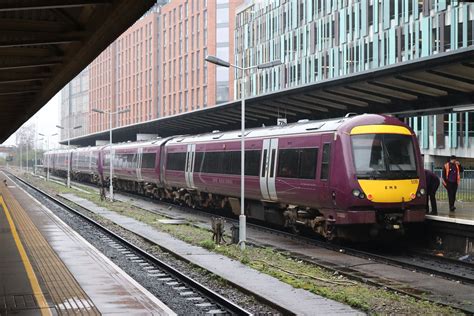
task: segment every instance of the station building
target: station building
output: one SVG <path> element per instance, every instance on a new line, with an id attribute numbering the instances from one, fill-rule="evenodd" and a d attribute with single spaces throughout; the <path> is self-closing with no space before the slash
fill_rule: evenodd
<path id="1" fill-rule="evenodd" d="M 61 105 L 59 110 L 60 112 L 60 125 L 66 128 L 59 131 L 61 140 L 67 139 L 68 135 L 68 129 L 69 129 L 70 137 L 76 137 L 86 135 L 89 129 L 89 66 L 83 70 L 61 90 Z M 79 129 L 70 129 L 79 125 L 83 127 Z"/>
<path id="2" fill-rule="evenodd" d="M 111 121 L 113 128 L 147 121 L 163 117 L 209 107 L 229 101 L 233 97 L 234 75 L 226 69 L 205 63 L 204 58 L 211 53 L 229 61 L 234 58 L 234 29 L 236 8 L 242 4 L 244 0 L 173 0 L 163 5 L 157 4 L 102 52 L 85 70 L 61 90 L 61 121 L 63 126 L 78 125 L 80 116 L 82 129 L 74 131 L 73 138 L 110 129 L 108 116 L 91 111 L 96 108 L 102 111 L 119 111 L 127 108 L 131 111 L 119 115 Z M 67 133 L 61 133 L 61 140 L 67 139 Z"/>
<path id="3" fill-rule="evenodd" d="M 247 2 L 237 10 L 235 37 L 235 64 L 244 67 L 280 60 L 283 65 L 251 72 L 248 78 L 247 96 L 254 96 L 284 89 L 291 88 L 378 68 L 463 48 L 474 45 L 474 3 L 459 1 L 437 0 L 260 0 Z M 406 120 L 417 132 L 426 161 L 434 163 L 438 168 L 451 153 L 466 159 L 465 165 L 474 166 L 468 159 L 473 156 L 474 113 L 468 111 L 452 112 L 449 108 L 445 114 L 410 118 Z M 242 72 L 235 72 L 234 99 L 240 99 L 240 86 L 243 82 Z"/>

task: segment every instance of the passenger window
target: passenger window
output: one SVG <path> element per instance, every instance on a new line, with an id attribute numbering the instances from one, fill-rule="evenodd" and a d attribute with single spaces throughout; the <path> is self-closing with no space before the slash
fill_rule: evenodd
<path id="1" fill-rule="evenodd" d="M 302 149 L 283 149 L 279 151 L 278 166 L 278 177 L 290 178 L 311 179 L 315 179 L 316 175 L 316 169 L 318 148 L 304 148 Z"/>
<path id="2" fill-rule="evenodd" d="M 184 171 L 185 169 L 186 155 L 186 153 L 171 153 L 167 154 L 167 169 L 170 170 Z"/>
<path id="3" fill-rule="evenodd" d="M 203 152 L 196 152 L 195 163 L 194 168 L 194 172 L 203 172 L 202 168 L 203 166 Z"/>
<path id="4" fill-rule="evenodd" d="M 274 175 L 274 171 L 276 156 L 275 158 L 276 149 L 272 149 L 271 156 L 271 163 L 270 176 L 272 179 Z"/>
<path id="5" fill-rule="evenodd" d="M 261 177 L 265 177 L 265 170 L 267 155 L 267 150 L 264 150 L 263 158 L 261 166 Z"/>
<path id="6" fill-rule="evenodd" d="M 143 153 L 142 158 L 142 169 L 150 169 L 155 168 L 156 153 Z"/>
<path id="7" fill-rule="evenodd" d="M 253 150 L 249 151 L 245 151 L 245 175 L 254 176 L 258 176 L 261 152 L 258 150 Z M 240 166 L 239 168 L 239 174 L 240 172 Z M 240 159 L 240 155 L 239 153 L 239 157 Z"/>
<path id="8" fill-rule="evenodd" d="M 323 145 L 323 149 L 321 167 L 321 172 L 320 179 L 323 180 L 327 180 L 329 175 L 329 171 L 330 153 L 330 144 L 328 143 Z"/>

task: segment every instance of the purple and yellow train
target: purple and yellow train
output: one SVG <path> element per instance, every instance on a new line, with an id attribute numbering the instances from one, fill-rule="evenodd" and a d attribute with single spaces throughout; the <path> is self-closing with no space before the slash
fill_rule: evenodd
<path id="1" fill-rule="evenodd" d="M 366 114 L 364 115 L 321 121 L 302 121 L 293 124 L 252 129 L 246 131 L 245 155 L 246 215 L 259 220 L 296 229 L 305 226 L 326 237 L 357 238 L 373 237 L 386 232 L 402 233 L 407 225 L 424 221 L 426 204 L 424 171 L 416 136 L 410 128 L 394 117 Z M 52 173 L 65 177 L 68 162 L 74 179 L 96 183 L 102 180 L 108 182 L 111 151 L 113 159 L 113 180 L 115 189 L 143 194 L 161 199 L 172 199 L 193 207 L 227 209 L 240 214 L 240 131 L 221 132 L 216 131 L 208 134 L 176 136 L 149 141 L 46 152 L 44 165 L 49 166 Z"/>

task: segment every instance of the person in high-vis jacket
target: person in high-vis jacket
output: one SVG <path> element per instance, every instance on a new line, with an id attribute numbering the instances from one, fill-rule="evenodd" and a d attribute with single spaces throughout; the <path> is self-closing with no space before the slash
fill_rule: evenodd
<path id="1" fill-rule="evenodd" d="M 454 206 L 456 199 L 456 194 L 460 180 L 461 176 L 461 172 L 463 172 L 463 168 L 460 164 L 456 159 L 456 156 L 452 155 L 449 160 L 444 164 L 442 173 L 443 177 L 443 186 L 447 189 L 448 195 L 450 212 L 454 212 L 456 208 Z"/>

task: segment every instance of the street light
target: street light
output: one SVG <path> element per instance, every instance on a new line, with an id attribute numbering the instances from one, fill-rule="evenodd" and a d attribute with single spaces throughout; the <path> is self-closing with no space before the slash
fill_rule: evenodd
<path id="1" fill-rule="evenodd" d="M 37 153 L 38 141 L 42 141 L 45 139 L 43 138 L 42 138 L 38 140 L 37 136 L 35 133 L 35 137 L 34 154 L 34 174 L 36 177 L 37 173 Z M 42 135 L 45 136 L 43 134 L 39 134 L 38 132 L 38 135 Z"/>
<path id="2" fill-rule="evenodd" d="M 113 190 L 113 160 L 112 141 L 112 117 L 115 113 L 116 115 L 120 114 L 130 112 L 130 108 L 127 108 L 113 112 L 109 111 L 104 111 L 99 109 L 93 108 L 92 111 L 101 114 L 109 114 L 109 140 L 110 144 L 109 163 L 110 168 L 109 183 L 109 195 L 110 201 L 114 201 Z"/>
<path id="3" fill-rule="evenodd" d="M 40 133 L 37 134 L 39 135 L 47 138 L 47 151 L 49 151 L 49 143 L 50 137 L 58 135 L 58 133 L 51 134 L 47 135 Z M 50 158 L 48 158 L 47 165 L 47 172 L 46 181 L 49 181 L 50 175 L 49 169 L 50 167 Z"/>
<path id="4" fill-rule="evenodd" d="M 71 157 L 72 155 L 69 151 L 68 155 L 67 166 L 67 181 L 66 185 L 69 189 L 71 187 L 70 182 L 70 171 Z M 59 125 L 56 125 L 57 128 L 62 129 L 62 130 L 67 129 L 68 133 L 67 132 L 68 143 L 67 148 L 70 149 L 70 132 L 71 130 L 75 130 L 83 127 L 80 125 L 70 128 L 66 128 Z"/>
<path id="5" fill-rule="evenodd" d="M 228 68 L 231 67 L 242 71 L 241 98 L 241 201 L 240 205 L 239 228 L 239 243 L 242 250 L 245 250 L 246 234 L 246 219 L 244 210 L 245 194 L 245 94 L 246 76 L 245 72 L 254 68 L 261 69 L 270 68 L 281 64 L 281 60 L 278 60 L 254 66 L 242 67 L 232 64 L 217 57 L 209 55 L 205 59 L 206 61 L 216 65 Z"/>

